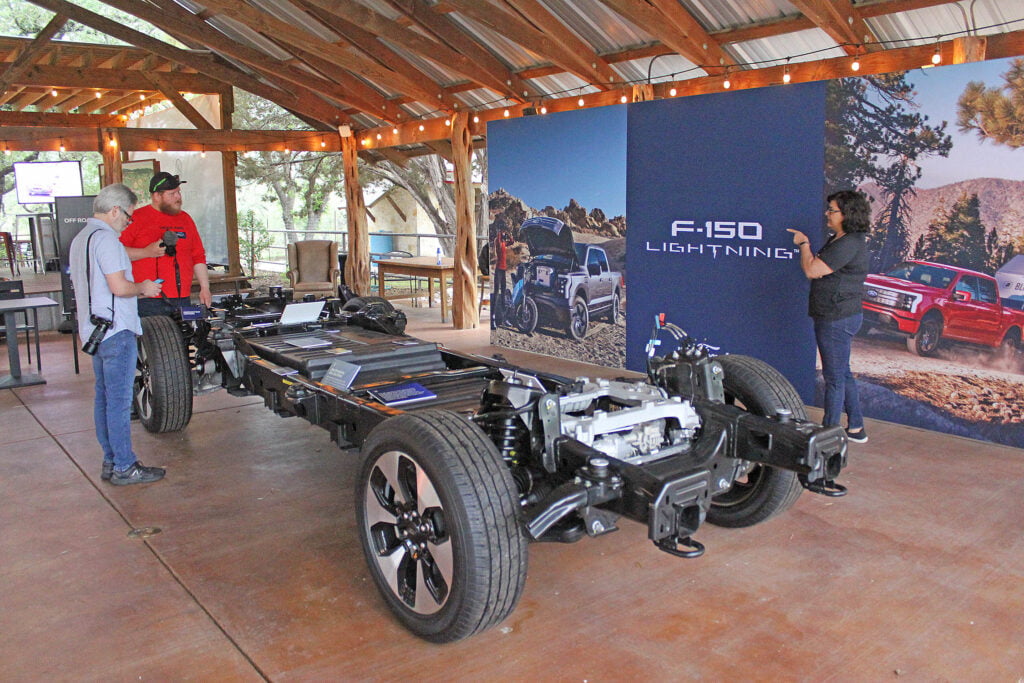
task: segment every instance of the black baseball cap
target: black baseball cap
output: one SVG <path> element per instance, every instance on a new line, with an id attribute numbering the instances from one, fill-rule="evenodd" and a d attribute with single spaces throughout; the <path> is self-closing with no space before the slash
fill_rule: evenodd
<path id="1" fill-rule="evenodd" d="M 173 175 L 167 172 L 161 171 L 152 177 L 149 184 L 149 189 L 150 193 L 172 190 L 187 182 L 179 179 L 179 175 Z"/>

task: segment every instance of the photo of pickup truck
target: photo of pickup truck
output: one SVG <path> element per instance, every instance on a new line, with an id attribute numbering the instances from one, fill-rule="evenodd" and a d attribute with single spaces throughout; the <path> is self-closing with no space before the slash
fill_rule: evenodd
<path id="1" fill-rule="evenodd" d="M 610 268 L 608 256 L 603 248 L 595 244 L 575 242 L 571 230 L 559 219 L 543 216 L 525 220 L 519 230 L 519 239 L 527 244 L 532 259 L 516 275 L 524 280 L 522 287 L 525 296 L 537 311 L 529 326 L 520 326 L 523 331 L 532 332 L 539 320 L 548 321 L 564 331 L 569 338 L 578 341 L 587 336 L 591 319 L 603 315 L 609 323 L 615 324 L 619 321 L 622 296 L 622 274 Z"/>
<path id="2" fill-rule="evenodd" d="M 1002 304 L 994 277 L 980 272 L 954 266 L 908 259 L 884 274 L 871 274 L 866 277 L 863 292 L 864 329 L 874 328 L 906 335 L 908 349 L 919 356 L 935 356 L 941 342 L 952 341 L 1017 351 L 1021 349 L 1024 312 Z"/>

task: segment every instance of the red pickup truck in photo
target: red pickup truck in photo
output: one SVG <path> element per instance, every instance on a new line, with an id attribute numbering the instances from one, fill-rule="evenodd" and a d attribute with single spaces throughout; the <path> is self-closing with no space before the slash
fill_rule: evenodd
<path id="1" fill-rule="evenodd" d="M 948 265 L 922 261 L 910 260 L 901 263 L 883 275 L 869 274 L 865 280 L 863 302 L 865 326 L 905 334 L 909 351 L 922 356 L 934 356 L 941 341 L 965 342 L 994 348 L 1005 347 L 1020 350 L 1024 324 L 1024 312 L 1001 304 L 995 277 L 980 272 Z"/>

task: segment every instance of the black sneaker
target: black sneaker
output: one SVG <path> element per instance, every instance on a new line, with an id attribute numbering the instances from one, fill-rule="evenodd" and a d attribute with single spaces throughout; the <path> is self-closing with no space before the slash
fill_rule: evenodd
<path id="1" fill-rule="evenodd" d="M 125 485 L 154 482 L 163 478 L 165 474 L 165 469 L 156 467 L 147 467 L 137 460 L 129 469 L 123 472 L 113 471 L 110 481 L 112 485 Z"/>
<path id="2" fill-rule="evenodd" d="M 104 460 L 102 467 L 101 478 L 102 481 L 110 481 L 113 471 L 114 466 L 112 461 L 108 461 Z"/>
<path id="3" fill-rule="evenodd" d="M 855 443 L 868 443 L 868 437 L 864 428 L 862 428 L 856 432 L 852 432 L 847 428 L 846 433 L 848 441 Z"/>

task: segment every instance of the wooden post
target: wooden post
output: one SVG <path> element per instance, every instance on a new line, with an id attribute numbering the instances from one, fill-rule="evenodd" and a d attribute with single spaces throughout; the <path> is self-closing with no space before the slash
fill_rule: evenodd
<path id="1" fill-rule="evenodd" d="M 457 329 L 475 328 L 479 321 L 477 304 L 478 290 L 478 265 L 472 177 L 472 135 L 469 128 L 469 113 L 459 112 L 452 119 L 452 139 L 454 170 L 454 188 L 456 211 L 456 241 L 454 253 L 455 270 L 452 315 L 453 326 Z"/>
<path id="2" fill-rule="evenodd" d="M 971 36 L 957 37 L 953 41 L 953 63 L 958 64 L 970 62 L 984 61 L 986 58 L 987 41 L 985 37 Z"/>
<path id="3" fill-rule="evenodd" d="M 226 243 L 229 266 L 229 275 L 234 276 L 243 275 L 241 266 L 235 176 L 238 155 L 234 152 L 221 152 L 222 178 L 224 189 L 224 200 Z M 230 88 L 220 93 L 220 128 L 224 130 L 232 130 L 232 116 L 234 108 L 233 93 Z M 255 273 L 248 273 L 248 277 L 253 277 Z"/>
<path id="4" fill-rule="evenodd" d="M 347 126 L 341 126 L 339 130 L 343 160 L 348 229 L 348 243 L 349 249 L 345 268 L 344 279 L 349 288 L 359 296 L 370 295 L 369 238 L 365 203 L 358 176 L 358 141 Z"/>
<path id="5" fill-rule="evenodd" d="M 123 178 L 122 161 L 119 132 L 118 128 L 103 128 L 100 133 L 100 151 L 103 161 L 103 172 L 102 185 L 105 186 L 114 183 L 121 183 Z M 139 197 L 140 203 L 146 203 L 146 198 Z"/>
<path id="6" fill-rule="evenodd" d="M 654 89 L 652 84 L 638 84 L 632 86 L 632 90 L 631 94 L 632 102 L 639 102 L 650 101 L 654 99 Z"/>

